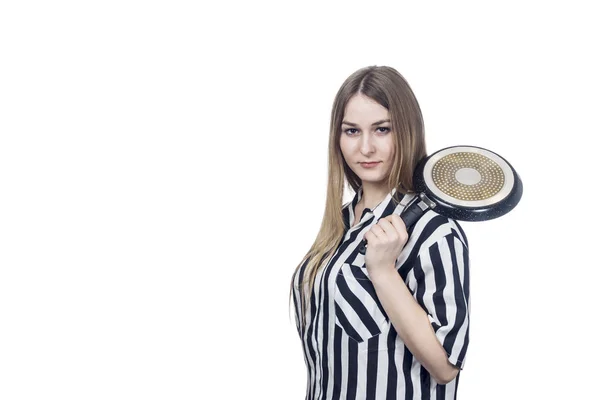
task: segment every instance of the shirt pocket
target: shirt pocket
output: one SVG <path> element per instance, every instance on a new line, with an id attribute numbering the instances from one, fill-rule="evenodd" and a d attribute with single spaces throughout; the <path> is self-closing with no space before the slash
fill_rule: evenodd
<path id="1" fill-rule="evenodd" d="M 347 263 L 344 263 L 336 277 L 336 288 L 334 296 L 336 323 L 348 336 L 357 342 L 361 343 L 380 334 L 388 323 L 389 319 L 377 297 L 374 287 L 368 276 L 367 267 L 361 267 Z"/>

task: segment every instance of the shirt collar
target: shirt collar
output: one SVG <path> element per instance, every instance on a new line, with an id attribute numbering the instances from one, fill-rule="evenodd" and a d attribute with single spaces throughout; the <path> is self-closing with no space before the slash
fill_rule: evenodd
<path id="1" fill-rule="evenodd" d="M 392 191 L 387 194 L 385 198 L 372 209 L 366 208 L 363 210 L 363 216 L 365 212 L 378 216 L 382 214 L 389 204 L 397 190 L 397 188 L 393 188 Z M 354 214 L 357 203 L 361 200 L 363 193 L 363 188 L 364 187 L 360 186 L 357 191 L 349 207 L 348 212 L 348 220 L 347 227 L 354 225 L 355 218 L 361 218 L 362 215 L 355 216 Z"/>

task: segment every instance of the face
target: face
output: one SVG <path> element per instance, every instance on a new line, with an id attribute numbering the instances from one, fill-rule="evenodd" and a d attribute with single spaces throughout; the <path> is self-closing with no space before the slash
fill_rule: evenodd
<path id="1" fill-rule="evenodd" d="M 352 171 L 361 179 L 363 186 L 368 183 L 369 186 L 384 186 L 391 170 L 395 152 L 389 111 L 374 100 L 361 94 L 357 94 L 351 98 L 346 107 L 342 124 L 342 131 L 340 139 L 340 148 L 346 162 Z M 374 166 L 363 164 L 366 162 L 375 162 Z"/>

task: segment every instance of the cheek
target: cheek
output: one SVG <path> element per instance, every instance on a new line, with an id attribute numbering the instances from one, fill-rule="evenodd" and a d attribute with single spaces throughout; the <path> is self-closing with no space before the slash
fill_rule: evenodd
<path id="1" fill-rule="evenodd" d="M 352 152 L 351 151 L 349 144 L 343 139 L 342 140 L 341 138 L 339 143 L 341 152 L 344 157 L 345 157 Z"/>
<path id="2" fill-rule="evenodd" d="M 395 155 L 395 146 L 393 142 L 393 141 L 390 140 L 386 145 L 387 155 L 388 153 L 388 159 L 393 159 Z"/>

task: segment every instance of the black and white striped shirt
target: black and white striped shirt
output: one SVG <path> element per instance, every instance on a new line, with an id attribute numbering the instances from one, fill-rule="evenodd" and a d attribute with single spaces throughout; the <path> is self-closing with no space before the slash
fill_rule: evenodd
<path id="1" fill-rule="evenodd" d="M 299 279 L 303 277 L 306 261 L 293 276 L 293 295 L 297 327 L 302 343 L 307 371 L 307 387 L 306 400 L 338 400 L 355 399 L 359 400 L 455 399 L 460 374 L 446 385 L 439 385 L 409 351 L 396 332 L 380 303 L 368 275 L 363 256 L 357 251 L 365 232 L 380 219 L 394 212 L 398 214 L 416 198 L 414 194 L 404 195 L 396 206 L 392 198 L 395 189 L 373 209 L 365 209 L 358 224 L 354 226 L 354 210 L 363 193 L 360 187 L 352 201 L 342 207 L 346 231 L 342 241 L 331 259 L 317 274 L 306 315 L 306 329 L 300 329 Z M 428 210 L 408 232 L 410 237 L 396 262 L 396 268 L 414 297 L 426 312 L 438 339 L 446 351 L 450 362 L 462 369 L 469 340 L 469 276 L 468 243 L 462 228 L 453 220 Z"/>

